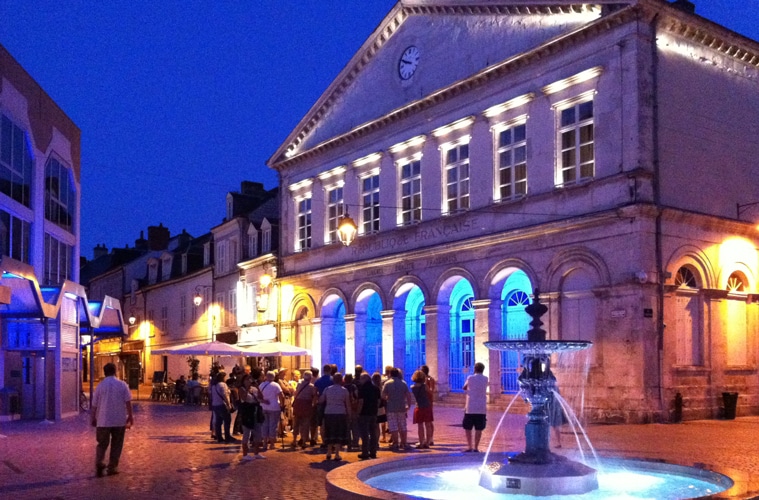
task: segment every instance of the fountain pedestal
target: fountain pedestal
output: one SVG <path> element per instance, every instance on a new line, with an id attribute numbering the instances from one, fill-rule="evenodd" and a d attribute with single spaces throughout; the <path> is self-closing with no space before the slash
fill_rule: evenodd
<path id="1" fill-rule="evenodd" d="M 599 488 L 595 469 L 550 452 L 550 425 L 548 420 L 547 405 L 553 402 L 556 380 L 550 368 L 551 353 L 587 349 L 592 343 L 583 341 L 547 341 L 545 331 L 540 328 L 542 324 L 540 318 L 548 309 L 539 302 L 539 293 L 536 289 L 534 301 L 524 309 L 532 318 L 527 341 L 492 341 L 484 343 L 489 349 L 516 351 L 522 354 L 522 372 L 519 378 L 519 384 L 523 397 L 531 406 L 525 430 L 526 447 L 524 452 L 502 459 L 488 462 L 480 475 L 480 485 L 494 492 L 540 496 L 582 494 Z"/>

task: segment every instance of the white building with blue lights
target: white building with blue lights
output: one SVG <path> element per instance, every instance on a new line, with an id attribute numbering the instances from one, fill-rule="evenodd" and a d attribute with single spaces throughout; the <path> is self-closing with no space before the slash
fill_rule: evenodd
<path id="1" fill-rule="evenodd" d="M 371 372 L 398 365 L 407 375 L 427 363 L 443 396 L 459 393 L 476 360 L 487 364 L 492 402 L 516 392 L 517 357 L 486 350 L 484 341 L 523 338 L 528 327 L 523 309 L 537 289 L 550 310 L 543 319 L 550 338 L 592 340 L 595 345 L 584 360 L 559 360 L 560 372 L 579 370 L 586 374 L 585 411 L 591 420 L 641 422 L 670 420 L 678 392 L 683 396 L 685 418 L 719 417 L 723 392 L 739 392 L 738 414 L 759 412 L 759 305 L 759 256 L 755 223 L 759 218 L 757 172 L 759 113 L 759 44 L 699 16 L 689 1 L 642 0 L 582 2 L 555 0 L 400 0 L 267 162 L 281 177 L 280 263 L 277 282 L 281 295 L 281 339 L 313 350 L 312 364 L 334 363 L 347 372 L 359 363 Z M 337 223 L 346 214 L 356 221 L 359 236 L 348 248 L 337 241 Z"/>
<path id="2" fill-rule="evenodd" d="M 94 304 L 88 301 L 83 287 L 78 284 L 81 183 L 79 129 L 4 48 L 0 45 L 0 418 L 58 419 L 78 412 L 81 387 L 81 334 L 90 339 L 124 335 L 119 302 L 109 296 Z"/>

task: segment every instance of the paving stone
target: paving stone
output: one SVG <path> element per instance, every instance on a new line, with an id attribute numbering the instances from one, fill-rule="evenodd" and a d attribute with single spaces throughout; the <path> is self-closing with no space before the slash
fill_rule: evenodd
<path id="1" fill-rule="evenodd" d="M 346 463 L 358 461 L 356 452 L 342 454 L 344 462 L 326 462 L 324 453 L 319 450 L 293 451 L 278 442 L 277 449 L 265 452 L 267 459 L 240 463 L 240 444 L 219 444 L 210 439 L 209 424 L 210 413 L 206 408 L 141 401 L 137 410 L 135 428 L 128 430 L 119 475 L 96 478 L 94 467 L 95 434 L 86 413 L 51 424 L 34 421 L 0 422 L 0 465 L 0 498 L 41 499 L 80 499 L 227 498 L 251 498 L 269 500 L 315 500 L 327 498 L 324 483 L 327 472 Z M 759 490 L 759 417 L 741 417 L 731 421 L 696 421 L 679 424 L 620 425 L 590 426 L 587 432 L 600 456 L 655 459 L 688 465 L 700 463 L 737 477 L 743 485 L 743 498 L 750 498 L 744 491 Z M 435 447 L 431 450 L 412 450 L 398 455 L 462 451 L 466 444 L 460 424 L 462 409 L 437 407 L 435 411 Z M 524 415 L 509 415 L 503 419 L 496 446 L 518 449 L 523 440 Z M 501 414 L 488 414 L 488 424 L 481 448 L 486 446 L 500 419 Z M 574 438 L 565 432 L 562 451 L 570 449 Z M 409 422 L 409 441 L 416 441 L 416 427 Z M 381 448 L 379 456 L 387 456 L 393 453 Z"/>

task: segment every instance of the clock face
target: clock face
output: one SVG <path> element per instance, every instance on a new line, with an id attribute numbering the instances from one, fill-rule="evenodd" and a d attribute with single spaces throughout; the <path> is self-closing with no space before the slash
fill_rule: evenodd
<path id="1" fill-rule="evenodd" d="M 398 65 L 398 69 L 399 75 L 403 80 L 407 80 L 411 78 L 415 72 L 419 63 L 420 57 L 420 50 L 415 46 L 408 46 L 403 53 L 400 58 Z"/>

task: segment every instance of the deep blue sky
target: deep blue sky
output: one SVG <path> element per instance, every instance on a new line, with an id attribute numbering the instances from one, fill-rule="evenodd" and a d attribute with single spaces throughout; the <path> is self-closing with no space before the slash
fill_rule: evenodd
<path id="1" fill-rule="evenodd" d="M 82 130 L 82 255 L 90 258 L 95 244 L 104 243 L 110 248 L 130 245 L 148 225 L 165 224 L 174 235 L 185 229 L 197 237 L 223 220 L 226 192 L 239 189 L 241 180 L 255 180 L 275 188 L 277 175 L 264 164 L 392 7 L 395 0 L 288 0 L 232 1 L 122 0 L 117 1 L 1 0 L 0 5 L 0 41 Z M 696 0 L 698 14 L 759 41 L 759 0 Z"/>

